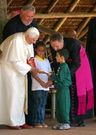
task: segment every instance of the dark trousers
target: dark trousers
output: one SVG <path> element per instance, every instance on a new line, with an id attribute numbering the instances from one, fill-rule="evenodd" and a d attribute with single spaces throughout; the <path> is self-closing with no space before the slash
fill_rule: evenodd
<path id="1" fill-rule="evenodd" d="M 96 116 L 96 46 L 94 51 L 95 51 L 92 56 L 92 54 L 91 53 L 92 57 L 91 55 L 90 58 L 92 66 L 92 75 L 93 79 L 94 93 L 94 115 Z"/>
<path id="2" fill-rule="evenodd" d="M 96 51 L 96 49 L 94 49 L 94 51 L 90 52 L 88 55 L 89 60 L 91 68 L 92 76 L 93 81 L 94 95 L 94 114 L 96 117 L 96 52 L 93 52 Z"/>
<path id="3" fill-rule="evenodd" d="M 77 112 L 78 108 L 78 100 L 77 93 L 76 84 L 76 80 L 75 75 L 73 75 L 72 80 L 72 86 L 70 91 L 71 97 L 71 105 L 70 116 L 71 124 L 75 124 L 73 125 L 78 124 L 78 125 L 81 124 L 84 120 L 84 116 L 80 116 L 82 115 L 78 116 Z"/>
<path id="4" fill-rule="evenodd" d="M 32 113 L 31 117 L 32 121 L 32 125 L 35 126 L 37 124 L 43 124 L 44 123 L 45 115 L 45 107 L 47 99 L 48 93 L 48 91 L 40 90 L 36 91 L 32 91 Z"/>
<path id="5" fill-rule="evenodd" d="M 32 112 L 32 89 L 31 91 L 32 87 L 32 83 L 31 74 L 29 71 L 27 75 L 28 85 L 28 113 L 29 114 L 25 115 L 26 124 L 31 124 L 32 122 L 31 116 Z"/>

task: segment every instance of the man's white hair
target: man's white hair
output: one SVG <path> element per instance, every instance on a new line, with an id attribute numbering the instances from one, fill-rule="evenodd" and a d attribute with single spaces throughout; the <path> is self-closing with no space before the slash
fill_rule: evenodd
<path id="1" fill-rule="evenodd" d="M 30 27 L 25 33 L 26 37 L 27 35 L 34 38 L 36 38 L 38 35 L 38 38 L 40 34 L 38 29 L 34 27 Z"/>

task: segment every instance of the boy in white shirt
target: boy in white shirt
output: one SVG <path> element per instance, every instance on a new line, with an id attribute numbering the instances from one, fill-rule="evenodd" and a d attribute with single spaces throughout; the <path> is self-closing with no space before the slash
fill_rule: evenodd
<path id="1" fill-rule="evenodd" d="M 45 54 L 46 50 L 45 44 L 41 41 L 38 41 L 36 45 L 36 49 L 35 47 L 36 54 L 34 59 L 36 67 L 37 68 L 40 70 L 40 73 L 36 74 L 38 75 L 36 76 L 32 75 L 32 124 L 34 127 L 38 127 L 43 128 L 41 127 L 46 127 L 48 126 L 44 123 L 45 113 L 45 107 L 47 99 L 48 92 L 49 90 L 49 86 L 51 82 L 49 79 L 49 75 L 51 71 L 51 67 L 48 59 L 45 58 Z M 37 77 L 39 78 L 39 81 L 37 81 Z"/>

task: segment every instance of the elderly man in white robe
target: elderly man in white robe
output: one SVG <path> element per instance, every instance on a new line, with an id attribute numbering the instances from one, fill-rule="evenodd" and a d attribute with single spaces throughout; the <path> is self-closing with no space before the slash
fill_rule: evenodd
<path id="1" fill-rule="evenodd" d="M 34 70 L 34 74 L 38 72 L 38 69 L 34 69 L 30 64 L 30 61 L 28 64 L 28 59 L 29 61 L 30 57 L 34 57 L 34 54 L 33 45 L 37 40 L 39 36 L 39 31 L 35 27 L 31 27 L 24 33 L 17 33 L 10 36 L 5 40 L 3 42 L 0 46 L 0 51 L 2 52 L 0 56 L 0 125 L 7 125 L 11 127 L 11 128 L 20 129 L 24 127 L 25 121 L 25 117 L 24 112 L 26 95 L 27 91 L 26 80 L 27 82 L 27 74 L 30 70 L 30 72 Z"/>

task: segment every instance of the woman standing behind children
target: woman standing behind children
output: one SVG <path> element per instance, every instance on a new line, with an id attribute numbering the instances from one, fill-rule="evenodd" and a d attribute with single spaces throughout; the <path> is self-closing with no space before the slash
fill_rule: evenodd
<path id="1" fill-rule="evenodd" d="M 69 117 L 70 113 L 70 92 L 69 88 L 71 85 L 71 78 L 70 71 L 68 67 L 68 66 L 65 61 L 68 57 L 68 51 L 65 49 L 57 51 L 56 56 L 56 61 L 61 64 L 59 66 L 56 74 L 52 74 L 51 77 L 51 78 L 54 82 L 54 84 L 57 90 L 56 95 L 56 115 L 57 121 L 58 123 L 52 127 L 54 128 L 52 129 L 69 129 L 70 127 L 70 117 L 69 119 L 70 115 Z"/>
<path id="2" fill-rule="evenodd" d="M 40 127 L 38 128 L 46 127 L 47 127 L 47 126 L 44 121 L 45 115 L 45 107 L 47 99 L 47 94 L 48 96 L 49 87 L 47 86 L 49 86 L 51 81 L 48 81 L 49 77 L 48 78 L 50 71 L 51 73 L 51 67 L 49 62 L 48 59 L 45 58 L 45 54 L 46 50 L 45 45 L 42 41 L 38 41 L 36 44 L 36 49 L 35 47 L 36 54 L 34 59 L 36 66 L 40 71 L 41 72 L 37 74 L 37 76 L 32 75 L 32 125 L 35 127 Z"/>

